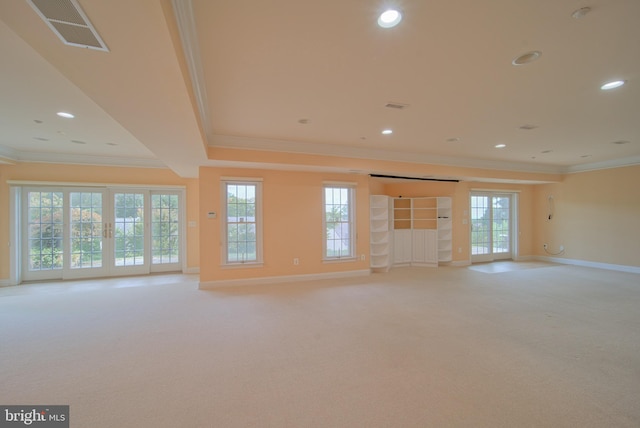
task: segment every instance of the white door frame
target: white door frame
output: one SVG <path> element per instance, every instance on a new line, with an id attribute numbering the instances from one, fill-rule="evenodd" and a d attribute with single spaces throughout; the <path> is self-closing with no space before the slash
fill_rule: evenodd
<path id="1" fill-rule="evenodd" d="M 187 258 L 186 249 L 186 200 L 184 186 L 147 186 L 61 183 L 43 182 L 10 181 L 10 192 L 9 219 L 10 225 L 9 280 L 0 285 L 17 285 L 26 280 L 42 280 L 108 276 L 119 276 L 168 271 L 185 271 Z M 27 235 L 23 218 L 28 214 L 24 212 L 25 198 L 29 191 L 53 191 L 65 193 L 64 222 L 65 246 L 69 246 L 70 227 L 70 204 L 68 200 L 70 193 L 78 191 L 84 192 L 95 191 L 103 192 L 103 215 L 115 218 L 113 199 L 114 193 L 143 193 L 145 198 L 144 221 L 145 237 L 144 264 L 135 266 L 107 266 L 107 262 L 114 262 L 113 240 L 106 240 L 103 249 L 103 264 L 106 270 L 99 273 L 92 269 L 68 269 L 70 257 L 65 257 L 62 269 L 38 272 L 27 272 L 27 245 L 24 245 Z M 150 226 L 151 218 L 151 194 L 178 194 L 179 206 L 179 260 L 175 263 L 154 265 L 152 261 L 151 234 Z M 69 255 L 69 248 L 65 248 L 65 254 Z"/>
<path id="2" fill-rule="evenodd" d="M 517 259 L 518 255 L 518 208 L 518 193 L 513 191 L 485 190 L 471 190 L 469 197 L 469 212 L 472 213 L 471 200 L 473 196 L 489 197 L 490 201 L 489 205 L 491 214 L 493 216 L 493 197 L 505 197 L 509 198 L 509 251 L 504 253 L 493 253 L 493 218 L 492 216 L 489 222 L 491 229 L 489 233 L 490 239 L 490 252 L 487 254 L 480 254 L 474 255 L 472 242 L 473 236 L 473 220 L 470 213 L 470 223 L 469 233 L 470 251 L 471 263 L 489 262 L 499 260 Z"/>

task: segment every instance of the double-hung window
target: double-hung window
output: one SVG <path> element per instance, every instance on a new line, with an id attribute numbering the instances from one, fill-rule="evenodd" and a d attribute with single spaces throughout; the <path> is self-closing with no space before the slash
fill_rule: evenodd
<path id="1" fill-rule="evenodd" d="M 224 240 L 223 263 L 227 265 L 246 264 L 257 264 L 262 263 L 261 214 L 261 182 L 254 179 L 250 180 L 238 179 L 223 179 L 222 184 L 223 203 L 224 211 L 223 234 Z"/>
<path id="2" fill-rule="evenodd" d="M 350 259 L 355 257 L 355 187 L 351 185 L 339 183 L 335 184 L 327 182 L 324 186 L 324 232 L 325 236 L 324 243 L 324 260 Z"/>

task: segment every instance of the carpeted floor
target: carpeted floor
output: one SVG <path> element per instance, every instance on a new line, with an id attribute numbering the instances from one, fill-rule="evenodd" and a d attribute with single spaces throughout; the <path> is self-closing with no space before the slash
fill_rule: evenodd
<path id="1" fill-rule="evenodd" d="M 546 262 L 532 261 L 517 262 L 513 261 L 494 261 L 496 262 L 480 263 L 469 266 L 467 268 L 478 272 L 489 273 L 501 273 L 529 269 L 546 268 L 554 265 Z"/>
<path id="2" fill-rule="evenodd" d="M 515 269 L 490 275 L 465 268 L 404 268 L 363 278 L 227 288 L 213 291 L 198 291 L 196 276 L 175 275 L 31 285 L 0 289 L 0 404 L 70 404 L 72 427 L 636 427 L 640 426 L 640 275 L 571 266 L 549 265 L 528 269 Z"/>

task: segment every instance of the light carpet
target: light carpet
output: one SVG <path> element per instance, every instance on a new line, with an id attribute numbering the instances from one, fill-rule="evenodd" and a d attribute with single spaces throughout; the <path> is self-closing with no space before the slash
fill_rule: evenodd
<path id="1" fill-rule="evenodd" d="M 340 280 L 232 287 L 209 291 L 197 290 L 197 277 L 178 275 L 20 286 L 0 289 L 0 404 L 70 404 L 73 427 L 640 427 L 640 275 L 571 266 L 551 265 L 547 268 L 516 270 L 492 276 L 465 268 L 405 268 L 366 277 Z"/>

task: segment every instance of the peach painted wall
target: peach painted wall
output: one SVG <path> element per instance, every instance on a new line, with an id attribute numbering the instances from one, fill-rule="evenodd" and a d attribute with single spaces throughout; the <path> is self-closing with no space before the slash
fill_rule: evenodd
<path id="1" fill-rule="evenodd" d="M 446 182 L 414 181 L 400 182 L 394 183 L 389 183 L 384 186 L 384 194 L 395 197 L 447 196 L 452 198 L 453 216 L 453 262 L 465 262 L 470 260 L 469 200 L 472 189 L 518 192 L 518 205 L 519 220 L 518 253 L 519 257 L 529 256 L 533 254 L 532 242 L 533 242 L 532 214 L 533 208 L 533 185 L 526 185 L 468 182 Z M 463 223 L 466 218 L 467 224 Z"/>
<path id="2" fill-rule="evenodd" d="M 374 178 L 370 177 L 369 180 L 369 186 L 370 194 L 373 195 L 384 195 L 385 193 L 385 186 L 383 182 L 379 179 Z"/>
<path id="3" fill-rule="evenodd" d="M 205 282 L 293 275 L 305 275 L 364 270 L 369 270 L 369 188 L 368 177 L 363 175 L 265 170 L 200 167 L 200 217 L 201 231 L 200 248 L 201 260 L 200 280 Z M 221 220 L 219 216 L 215 219 L 206 218 L 209 211 L 221 212 L 221 177 L 262 178 L 263 224 L 263 267 L 222 267 L 221 262 Z M 323 263 L 323 225 L 322 221 L 323 185 L 324 181 L 333 181 L 357 183 L 356 198 L 357 255 L 365 255 L 367 260 L 358 259 L 354 261 L 334 263 Z M 299 265 L 293 265 L 293 258 L 299 258 Z"/>
<path id="4" fill-rule="evenodd" d="M 620 168 L 572 174 L 567 175 L 563 183 L 536 186 L 534 196 L 534 243 L 535 255 L 552 257 L 544 251 L 543 244 L 548 243 L 550 252 L 558 252 L 560 244 L 565 247 L 565 253 L 554 257 L 601 263 L 640 267 L 640 165 Z M 549 207 L 548 198 L 553 195 L 553 216 L 551 220 L 547 218 Z"/>
<path id="5" fill-rule="evenodd" d="M 186 203 L 187 221 L 198 221 L 198 179 L 182 179 L 169 169 L 143 168 L 112 167 L 77 165 L 64 165 L 37 163 L 21 163 L 14 165 L 0 165 L 0 244 L 0 280 L 9 278 L 9 248 L 5 243 L 9 243 L 9 186 L 6 182 L 10 180 L 30 181 L 84 183 L 94 183 L 185 186 L 186 190 Z M 187 228 L 187 268 L 195 268 L 199 267 L 199 228 Z"/>

